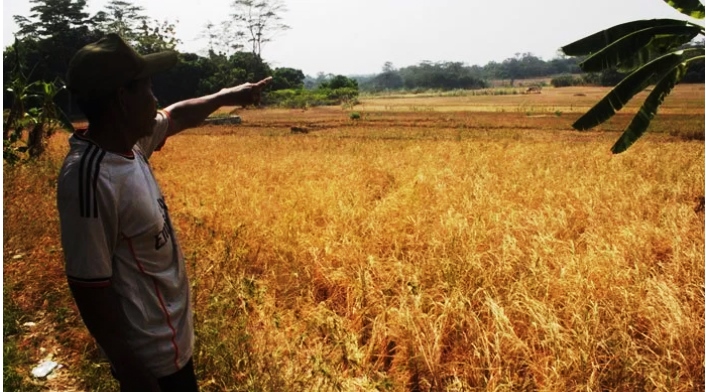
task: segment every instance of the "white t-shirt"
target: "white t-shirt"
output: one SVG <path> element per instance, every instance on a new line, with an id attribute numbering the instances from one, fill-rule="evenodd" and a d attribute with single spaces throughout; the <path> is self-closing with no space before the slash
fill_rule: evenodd
<path id="1" fill-rule="evenodd" d="M 58 182 L 58 208 L 60 213 L 62 245 L 64 251 L 67 277 L 72 284 L 95 287 L 111 284 L 118 296 L 128 323 L 125 334 L 132 349 L 156 377 L 170 375 L 184 366 L 192 356 L 194 335 L 189 289 L 183 256 L 174 233 L 166 204 L 148 162 L 152 152 L 164 143 L 169 123 L 169 114 L 163 111 L 158 113 L 153 134 L 139 141 L 129 154 L 122 155 L 105 151 L 77 132 L 70 139 L 70 150 L 61 169 Z"/>

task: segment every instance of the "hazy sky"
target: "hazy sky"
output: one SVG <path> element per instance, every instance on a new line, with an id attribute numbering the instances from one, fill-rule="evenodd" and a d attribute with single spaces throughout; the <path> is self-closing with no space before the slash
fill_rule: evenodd
<path id="1" fill-rule="evenodd" d="M 637 19 L 664 18 L 688 19 L 660 0 L 510 0 L 500 2 L 465 0 L 285 0 L 288 11 L 283 14 L 284 22 L 292 28 L 263 48 L 262 55 L 271 65 L 297 68 L 312 76 L 319 72 L 350 75 L 379 72 L 385 62 L 390 60 L 397 68 L 425 61 L 454 61 L 483 65 L 492 60 L 499 61 L 521 52 L 530 52 L 545 59 L 554 58 L 559 47 L 589 34 L 616 24 Z M 207 22 L 217 23 L 229 16 L 231 0 L 133 0 L 134 4 L 142 6 L 149 17 L 177 22 L 177 37 L 184 42 L 178 50 L 203 54 L 208 42 L 198 38 Z M 16 27 L 11 15 L 28 15 L 32 4 L 27 0 L 3 0 L 3 46 L 11 45 Z M 92 15 L 103 8 L 109 0 L 88 0 L 88 11 Z"/>

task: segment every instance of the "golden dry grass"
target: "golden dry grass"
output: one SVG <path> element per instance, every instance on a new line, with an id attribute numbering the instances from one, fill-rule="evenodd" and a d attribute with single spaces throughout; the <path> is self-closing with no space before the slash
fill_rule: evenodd
<path id="1" fill-rule="evenodd" d="M 603 87 L 583 86 L 559 88 L 545 87 L 540 94 L 490 95 L 472 95 L 472 91 L 465 95 L 461 94 L 457 96 L 435 96 L 407 94 L 403 95 L 381 96 L 377 98 L 366 99 L 361 106 L 361 110 L 426 111 L 505 112 L 513 112 L 539 114 L 560 111 L 564 113 L 584 113 L 606 94 L 609 89 Z M 693 114 L 704 113 L 703 97 L 704 93 L 704 85 L 680 85 L 668 99 L 669 103 L 660 109 L 660 113 L 665 114 L 669 113 L 676 114 L 682 113 Z M 647 90 L 637 95 L 620 113 L 635 113 L 649 93 Z M 514 90 L 524 91 L 521 87 Z"/>
<path id="2" fill-rule="evenodd" d="M 671 136 L 703 129 L 703 93 L 680 86 L 674 94 L 701 104 L 699 111 L 682 109 L 684 102 L 669 99 L 652 132 L 621 156 L 611 156 L 608 151 L 630 116 L 620 116 L 597 132 L 579 133 L 568 130 L 576 114 L 532 117 L 521 111 L 476 113 L 472 105 L 461 111 L 370 109 L 379 99 L 363 102 L 363 119 L 354 123 L 341 108 L 244 111 L 244 124 L 236 127 L 202 127 L 172 138 L 152 160 L 186 255 L 192 286 L 197 330 L 196 365 L 203 390 L 367 391 L 371 390 L 538 391 L 643 390 L 680 391 L 704 390 L 704 215 L 694 212 L 695 198 L 704 195 L 704 143 Z M 48 160 L 22 168 L 5 168 L 5 283 L 14 285 L 13 297 L 29 314 L 54 314 L 58 308 L 71 309 L 61 318 L 48 316 L 58 328 L 59 344 L 72 362 L 95 354 L 63 283 L 52 189 L 66 136 L 56 136 Z M 309 135 L 291 135 L 288 129 L 296 124 L 311 128 Z M 567 105 L 567 98 L 543 102 L 542 109 Z M 425 98 L 425 105 L 443 106 L 447 98 Z"/>

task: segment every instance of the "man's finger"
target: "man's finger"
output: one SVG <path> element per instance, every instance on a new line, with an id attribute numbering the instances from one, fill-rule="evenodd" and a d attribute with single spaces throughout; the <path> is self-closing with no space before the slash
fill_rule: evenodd
<path id="1" fill-rule="evenodd" d="M 270 76 L 258 82 L 257 85 L 261 85 L 260 86 L 264 85 L 268 83 L 272 80 L 272 76 Z"/>

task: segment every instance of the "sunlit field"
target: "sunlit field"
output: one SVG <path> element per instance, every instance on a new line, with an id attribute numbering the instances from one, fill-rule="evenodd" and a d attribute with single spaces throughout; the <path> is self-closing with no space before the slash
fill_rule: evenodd
<path id="1" fill-rule="evenodd" d="M 680 86 L 669 96 L 647 135 L 624 153 L 613 157 L 609 151 L 639 103 L 592 132 L 573 132 L 571 123 L 608 91 L 600 88 L 543 89 L 542 94 L 385 96 L 364 97 L 356 107 L 238 110 L 244 123 L 233 126 L 204 126 L 173 137 L 151 161 L 160 182 L 187 261 L 195 309 L 197 374 L 203 391 L 704 391 L 704 213 L 696 208 L 704 193 L 704 86 Z M 54 189 L 68 134 L 54 136 L 47 159 L 21 167 L 4 166 L 4 304 L 17 314 L 17 373 L 43 390 L 115 390 L 108 368 L 81 322 L 64 279 Z M 49 354 L 64 366 L 49 381 L 30 381 L 30 369 Z M 291 133 L 291 127 L 304 128 L 308 133 Z"/>

